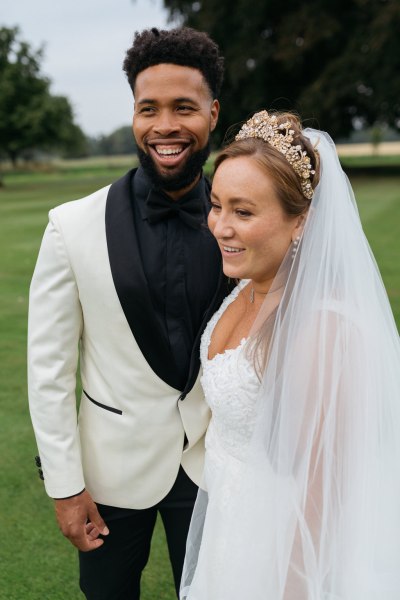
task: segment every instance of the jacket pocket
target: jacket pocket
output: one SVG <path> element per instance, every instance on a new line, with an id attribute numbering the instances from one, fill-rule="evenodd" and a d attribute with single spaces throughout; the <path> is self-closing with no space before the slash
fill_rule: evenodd
<path id="1" fill-rule="evenodd" d="M 97 406 L 103 409 L 107 410 L 116 414 L 122 415 L 122 411 L 113 407 L 104 404 L 97 401 L 87 394 L 87 393 L 84 389 L 82 390 L 84 394 L 88 399 L 90 401 Z"/>

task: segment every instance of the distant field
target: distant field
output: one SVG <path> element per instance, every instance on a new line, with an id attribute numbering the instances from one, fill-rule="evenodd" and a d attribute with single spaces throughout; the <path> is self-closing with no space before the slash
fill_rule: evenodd
<path id="1" fill-rule="evenodd" d="M 0 190 L 0 270 L 1 286 L 0 309 L 0 379 L 2 383 L 0 391 L 0 421 L 2 434 L 0 438 L 0 573 L 0 600 L 82 600 L 77 583 L 77 565 L 75 552 L 59 533 L 55 524 L 51 502 L 45 495 L 34 466 L 35 445 L 27 410 L 25 351 L 28 288 L 49 209 L 57 204 L 80 197 L 110 183 L 125 172 L 132 162 L 111 162 L 107 160 L 94 163 L 82 161 L 52 166 L 47 172 L 24 172 L 5 174 L 5 187 Z M 400 324 L 400 269 L 399 265 L 400 177 L 354 177 L 352 180 L 365 230 L 381 269 L 398 324 Z M 161 527 L 158 525 L 154 539 L 150 563 L 145 573 L 143 585 L 143 600 L 174 600 L 171 576 Z"/>
<path id="2" fill-rule="evenodd" d="M 383 142 L 375 146 L 371 143 L 353 144 L 338 144 L 337 148 L 339 156 L 355 156 L 382 157 L 395 156 L 400 163 L 400 142 Z"/>

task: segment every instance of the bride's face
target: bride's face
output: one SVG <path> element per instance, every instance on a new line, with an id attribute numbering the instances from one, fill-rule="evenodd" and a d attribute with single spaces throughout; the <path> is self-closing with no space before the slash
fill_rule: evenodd
<path id="1" fill-rule="evenodd" d="M 211 195 L 212 206 L 208 220 L 209 228 L 218 241 L 222 253 L 224 273 L 231 278 L 250 279 L 268 288 L 276 274 L 291 243 L 298 235 L 301 222 L 301 217 L 286 214 L 277 198 L 272 181 L 255 160 L 251 157 L 244 156 L 227 159 L 221 163 L 214 176 Z"/>

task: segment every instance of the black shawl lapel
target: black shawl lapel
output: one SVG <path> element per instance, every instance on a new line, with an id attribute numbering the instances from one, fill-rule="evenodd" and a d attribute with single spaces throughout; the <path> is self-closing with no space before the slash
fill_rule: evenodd
<path id="1" fill-rule="evenodd" d="M 189 375 L 184 389 L 179 398 L 181 400 L 183 400 L 193 387 L 196 381 L 200 368 L 200 347 L 201 337 L 209 321 L 213 315 L 219 308 L 225 297 L 233 290 L 236 285 L 236 282 L 226 277 L 222 269 L 222 264 L 217 288 L 211 303 L 204 314 L 202 323 L 194 342 L 191 357 Z"/>
<path id="2" fill-rule="evenodd" d="M 132 169 L 124 176 L 111 185 L 108 193 L 105 216 L 106 236 L 111 270 L 116 291 L 131 331 L 145 359 L 155 374 L 173 388 L 180 390 L 175 377 L 175 369 L 172 355 L 168 343 L 154 316 L 151 299 L 141 261 L 134 222 L 134 217 L 132 201 L 133 177 L 136 169 Z"/>

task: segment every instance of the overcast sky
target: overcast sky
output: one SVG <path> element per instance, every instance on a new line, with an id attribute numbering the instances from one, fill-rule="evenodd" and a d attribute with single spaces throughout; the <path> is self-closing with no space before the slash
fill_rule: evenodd
<path id="1" fill-rule="evenodd" d="M 56 95 L 64 95 L 68 97 L 73 107 L 77 122 L 88 135 L 108 134 L 118 127 L 131 124 L 133 104 L 131 92 L 122 69 L 122 64 L 126 50 L 131 44 L 135 31 L 153 26 L 171 28 L 172 24 L 168 23 L 162 0 L 34 0 L 3 0 L 0 12 L 0 26 L 19 26 L 22 39 L 30 44 L 36 50 L 43 44 L 46 49 L 41 71 L 52 80 L 51 92 Z"/>

